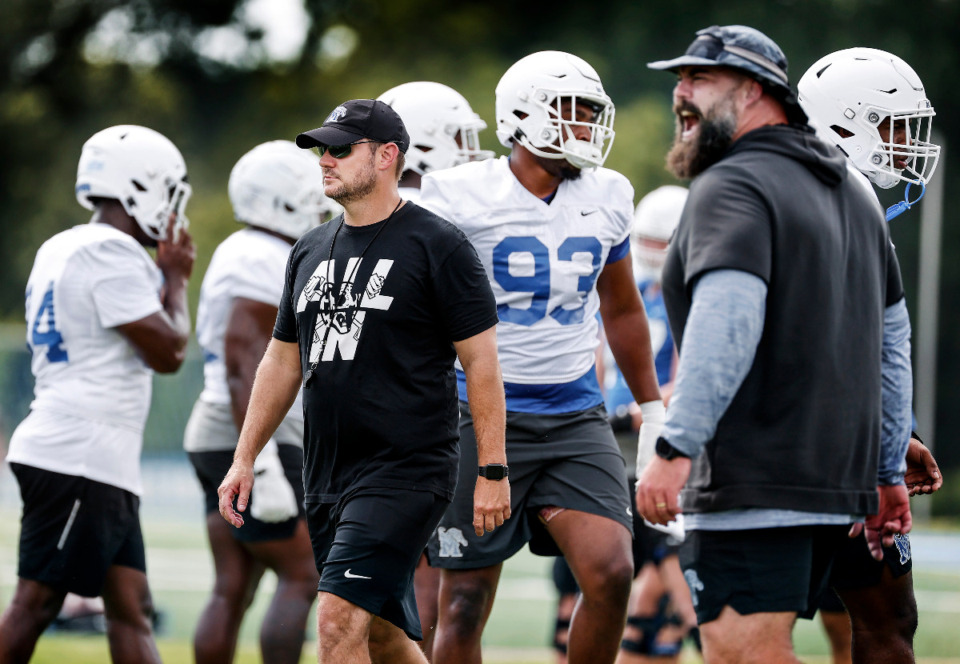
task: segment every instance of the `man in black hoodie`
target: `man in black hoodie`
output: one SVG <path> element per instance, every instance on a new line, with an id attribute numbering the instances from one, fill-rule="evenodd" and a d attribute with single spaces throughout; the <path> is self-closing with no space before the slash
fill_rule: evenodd
<path id="1" fill-rule="evenodd" d="M 815 138 L 788 84 L 786 59 L 775 42 L 745 25 L 701 29 L 684 56 L 649 66 L 679 73 L 673 101 L 679 127 L 667 164 L 678 177 L 695 179 L 664 269 L 664 296 L 680 359 L 673 396 L 655 456 L 640 476 L 636 508 L 652 523 L 669 523 L 683 510 L 687 535 L 680 558 L 697 612 L 707 662 L 794 662 L 790 632 L 797 616 L 811 617 L 837 547 L 853 522 L 867 518 L 868 539 L 875 557 L 911 524 L 903 476 L 910 423 L 909 327 L 898 268 L 881 210 L 848 174 L 843 154 Z"/>

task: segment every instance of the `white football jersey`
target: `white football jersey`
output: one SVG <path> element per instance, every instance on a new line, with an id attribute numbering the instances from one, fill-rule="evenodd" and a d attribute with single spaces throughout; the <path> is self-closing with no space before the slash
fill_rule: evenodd
<path id="1" fill-rule="evenodd" d="M 70 475 L 81 476 L 140 493 L 139 464 L 143 430 L 149 410 L 153 373 L 123 336 L 113 328 L 161 312 L 160 291 L 163 277 L 151 257 L 133 237 L 105 223 L 88 223 L 57 234 L 39 248 L 27 285 L 26 302 L 27 342 L 32 354 L 32 369 L 36 382 L 31 413 L 12 436 L 8 460 Z M 94 422 L 98 426 L 59 426 L 67 419 Z M 114 430 L 104 436 L 101 425 Z"/>
<path id="2" fill-rule="evenodd" d="M 245 228 L 232 234 L 220 244 L 214 253 L 202 283 L 198 308 L 196 334 L 204 356 L 204 388 L 199 398 L 207 402 L 225 405 L 231 404 L 226 374 L 225 357 L 225 336 L 234 298 L 245 298 L 278 307 L 282 296 L 286 265 L 291 246 L 287 241 L 254 228 Z M 302 406 L 299 395 L 288 416 L 302 419 Z"/>
<path id="3" fill-rule="evenodd" d="M 608 169 L 585 170 L 579 179 L 563 181 L 549 204 L 530 193 L 513 175 L 506 157 L 474 162 L 426 175 L 422 181 L 420 204 L 460 227 L 474 245 L 484 265 L 495 295 L 500 319 L 497 329 L 499 356 L 504 382 L 534 385 L 554 385 L 576 381 L 594 366 L 597 343 L 599 299 L 595 284 L 614 247 L 622 248 L 628 239 L 633 212 L 633 188 L 625 177 Z"/>

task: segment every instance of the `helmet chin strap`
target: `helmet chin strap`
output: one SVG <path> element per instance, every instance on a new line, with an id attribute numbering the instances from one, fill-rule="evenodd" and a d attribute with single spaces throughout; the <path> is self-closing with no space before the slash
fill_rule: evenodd
<path id="1" fill-rule="evenodd" d="M 920 184 L 921 190 L 917 198 L 911 201 L 909 197 L 910 188 L 912 183 L 907 183 L 904 192 L 904 200 L 897 203 L 889 207 L 886 211 L 886 221 L 889 222 L 910 208 L 920 200 L 925 195 L 925 184 L 922 180 Z"/>

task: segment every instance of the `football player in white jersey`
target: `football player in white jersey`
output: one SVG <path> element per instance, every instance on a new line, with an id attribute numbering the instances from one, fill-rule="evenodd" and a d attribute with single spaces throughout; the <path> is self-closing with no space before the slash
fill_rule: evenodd
<path id="1" fill-rule="evenodd" d="M 399 192 L 402 198 L 415 203 L 419 201 L 422 175 L 468 162 L 492 158 L 493 152 L 479 148 L 479 132 L 488 126 L 471 108 L 468 101 L 457 91 L 441 83 L 418 81 L 398 85 L 380 95 L 379 99 L 393 108 L 401 118 L 410 136 L 410 146 L 407 151 L 405 165 L 399 184 Z M 437 603 L 441 571 L 428 565 L 428 557 L 423 555 L 415 573 L 415 590 L 424 639 L 418 644 L 430 660 L 438 610 Z"/>
<path id="2" fill-rule="evenodd" d="M 421 203 L 461 227 L 478 250 L 499 305 L 498 348 L 507 398 L 507 447 L 513 518 L 493 533 L 480 538 L 472 532 L 469 489 L 478 473 L 488 477 L 491 469 L 476 466 L 473 425 L 461 376 L 461 468 L 458 494 L 429 545 L 430 564 L 443 568 L 438 629 L 433 652 L 435 664 L 480 662 L 480 638 L 493 601 L 503 562 L 529 541 L 534 552 L 565 556 L 583 592 L 569 632 L 569 662 L 614 662 L 624 625 L 633 569 L 631 550 L 632 514 L 624 462 L 606 417 L 595 368 L 599 311 L 617 361 L 646 417 L 645 433 L 654 435 L 664 413 L 653 364 L 647 320 L 632 274 L 628 235 L 633 215 L 633 189 L 624 176 L 601 167 L 612 145 L 614 108 L 594 68 L 580 58 L 564 52 L 542 51 L 521 59 L 504 74 L 496 89 L 497 136 L 511 154 L 499 159 L 466 164 L 423 177 Z"/>
<path id="3" fill-rule="evenodd" d="M 459 92 L 441 83 L 426 81 L 417 81 L 398 85 L 380 95 L 379 100 L 389 105 L 400 115 L 410 136 L 410 146 L 406 155 L 405 169 L 399 184 L 400 195 L 407 200 L 418 203 L 421 178 L 427 173 L 452 167 L 467 162 L 493 158 L 493 151 L 480 149 L 479 134 L 487 125 L 472 109 L 469 103 Z"/>
<path id="4" fill-rule="evenodd" d="M 930 142 L 933 109 L 919 77 L 910 65 L 897 56 L 877 49 L 859 47 L 834 52 L 815 62 L 798 82 L 798 98 L 820 138 L 837 146 L 849 157 L 849 163 L 869 190 L 868 180 L 879 188 L 887 189 L 906 182 L 904 200 L 886 210 L 889 222 L 919 200 L 937 165 L 941 146 Z M 897 537 L 897 546 L 885 550 L 883 561 L 873 560 L 862 537 L 851 541 L 837 559 L 831 579 L 837 592 L 830 590 L 820 603 L 821 618 L 830 641 L 834 663 L 901 661 L 913 661 L 913 640 L 917 627 L 917 609 L 912 580 L 912 564 L 908 535 Z M 934 458 L 914 432 L 907 453 L 907 484 L 910 495 L 935 492 L 943 483 Z"/>
<path id="5" fill-rule="evenodd" d="M 11 602 L 0 619 L 0 662 L 28 662 L 40 635 L 55 617 L 68 591 L 86 597 L 103 596 L 112 662 L 160 662 L 151 627 L 153 609 L 145 571 L 145 554 L 138 514 L 141 485 L 139 463 L 143 431 L 149 410 L 153 372 L 174 373 L 184 360 L 190 328 L 186 291 L 196 252 L 182 212 L 191 192 L 182 155 L 166 137 L 145 127 L 122 125 L 99 131 L 84 144 L 78 167 L 75 195 L 82 206 L 95 212 L 90 221 L 49 238 L 38 251 L 26 288 L 27 339 L 37 386 L 29 415 L 13 433 L 7 458 L 19 482 L 24 505 L 19 550 L 18 584 Z M 143 247 L 157 246 L 155 262 Z"/>
<path id="6" fill-rule="evenodd" d="M 286 262 L 292 244 L 305 232 L 339 212 L 341 207 L 323 195 L 322 172 L 316 160 L 288 141 L 275 140 L 257 146 L 241 157 L 231 172 L 228 189 L 236 220 L 246 226 L 228 237 L 215 251 L 201 286 L 196 332 L 204 355 L 204 387 L 188 423 L 183 443 L 204 492 L 207 531 L 217 576 L 213 592 L 199 620 L 193 643 L 196 663 L 232 662 L 241 623 L 265 568 L 277 574 L 277 589 L 261 625 L 260 640 L 263 662 L 278 664 L 300 661 L 308 613 L 316 595 L 318 577 L 303 513 L 303 413 L 299 397 L 274 437 L 257 457 L 257 475 L 245 528 L 232 528 L 218 514 L 217 488 L 229 468 L 245 416 L 256 369 L 270 338 L 283 288 Z"/>

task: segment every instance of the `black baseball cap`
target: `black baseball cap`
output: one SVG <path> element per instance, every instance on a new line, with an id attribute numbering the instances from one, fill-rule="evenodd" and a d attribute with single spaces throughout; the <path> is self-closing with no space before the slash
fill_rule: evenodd
<path id="1" fill-rule="evenodd" d="M 776 42 L 758 30 L 744 25 L 714 26 L 698 30 L 696 38 L 687 49 L 684 55 L 672 59 L 648 63 L 648 68 L 673 71 L 685 66 L 721 66 L 735 69 L 763 84 L 767 91 L 780 100 L 791 122 L 806 123 L 807 118 L 789 84 L 787 58 Z"/>
<path id="2" fill-rule="evenodd" d="M 385 143 L 395 143 L 404 154 L 409 146 L 409 136 L 401 118 L 390 106 L 381 101 L 369 99 L 349 100 L 337 106 L 329 115 L 321 127 L 299 134 L 296 139 L 297 146 L 304 149 L 322 146 L 344 145 L 354 143 L 365 139 Z"/>

